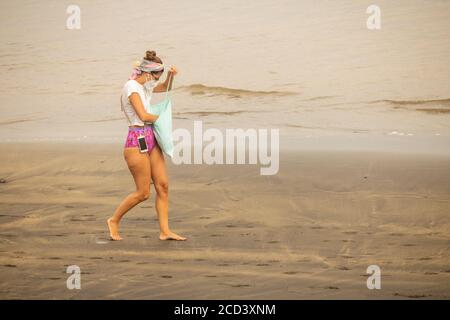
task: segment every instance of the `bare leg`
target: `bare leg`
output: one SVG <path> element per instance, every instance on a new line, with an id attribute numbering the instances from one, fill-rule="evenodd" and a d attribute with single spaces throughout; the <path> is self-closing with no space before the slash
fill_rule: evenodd
<path id="1" fill-rule="evenodd" d="M 158 144 L 156 144 L 155 148 L 151 151 L 150 156 L 151 175 L 156 191 L 156 196 L 155 205 L 159 221 L 160 229 L 160 240 L 186 240 L 187 238 L 181 236 L 171 231 L 169 227 L 168 218 L 169 197 L 168 194 L 168 178 L 164 156 Z"/>
<path id="2" fill-rule="evenodd" d="M 124 148 L 124 157 L 127 163 L 129 169 L 133 176 L 136 186 L 136 191 L 128 195 L 119 205 L 115 211 L 113 216 L 107 220 L 108 227 L 110 232 L 110 236 L 112 240 L 122 240 L 118 231 L 119 223 L 121 219 L 128 211 L 139 203 L 148 199 L 150 195 L 150 182 L 151 172 L 150 161 L 148 153 L 140 153 L 139 148 Z"/>

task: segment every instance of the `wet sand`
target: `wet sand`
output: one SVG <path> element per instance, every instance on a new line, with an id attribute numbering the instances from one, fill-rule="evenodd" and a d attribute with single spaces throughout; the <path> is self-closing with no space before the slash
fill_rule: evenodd
<path id="1" fill-rule="evenodd" d="M 155 192 L 152 186 L 150 199 L 138 205 L 126 215 L 121 225 L 122 242 L 109 241 L 105 222 L 122 199 L 134 189 L 134 183 L 123 159 L 121 145 L 71 144 L 44 143 L 27 146 L 23 144 L 0 144 L 0 206 L 0 299 L 7 299 L 286 299 L 408 299 L 450 299 L 450 160 L 448 156 L 403 154 L 390 152 L 326 151 L 294 151 L 280 153 L 280 172 L 273 176 L 260 176 L 258 165 L 169 165 L 170 193 L 170 223 L 173 230 L 190 238 L 184 242 L 158 240 L 158 225 L 154 206 Z M 381 267 L 381 290 L 368 290 L 366 269 L 370 264 Z M 81 269 L 81 290 L 68 290 L 66 267 L 77 264 Z"/>

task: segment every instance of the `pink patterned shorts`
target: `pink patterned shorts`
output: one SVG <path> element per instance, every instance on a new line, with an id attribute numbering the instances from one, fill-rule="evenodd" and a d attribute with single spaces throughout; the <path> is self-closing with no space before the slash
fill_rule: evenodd
<path id="1" fill-rule="evenodd" d="M 140 134 L 141 134 L 145 135 L 145 139 L 147 144 L 149 154 L 152 151 L 155 146 L 155 137 L 153 131 L 152 126 L 146 125 L 143 127 L 129 127 L 128 133 L 124 147 L 124 148 L 139 147 L 137 139 Z"/>

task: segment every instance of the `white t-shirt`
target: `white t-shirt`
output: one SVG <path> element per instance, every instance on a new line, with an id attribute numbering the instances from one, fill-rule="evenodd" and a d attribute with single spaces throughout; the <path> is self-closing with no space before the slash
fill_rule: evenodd
<path id="1" fill-rule="evenodd" d="M 139 117 L 129 99 L 129 97 L 133 92 L 137 92 L 139 95 L 146 111 L 150 113 L 148 109 L 150 103 L 152 92 L 154 90 L 149 90 L 135 80 L 128 80 L 123 87 L 122 91 L 121 100 L 121 109 L 124 113 L 129 125 L 136 125 L 143 126 L 144 123 Z"/>

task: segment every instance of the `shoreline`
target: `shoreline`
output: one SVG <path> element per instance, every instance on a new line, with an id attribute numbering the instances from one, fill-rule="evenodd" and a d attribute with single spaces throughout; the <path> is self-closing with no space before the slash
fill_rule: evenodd
<path id="1" fill-rule="evenodd" d="M 353 152 L 396 153 L 418 155 L 424 155 L 450 157 L 450 148 L 447 147 L 448 143 L 448 137 L 444 135 L 439 136 L 415 137 L 392 136 L 388 137 L 386 135 L 365 137 L 348 135 L 349 136 L 329 136 L 307 137 L 280 136 L 280 140 L 279 149 L 280 153 L 311 152 L 321 152 L 325 151 L 340 152 Z M 92 139 L 62 139 L 56 140 L 40 139 L 33 141 L 26 140 L 8 141 L 0 141 L 0 146 L 11 146 L 16 144 L 23 146 L 45 145 L 54 146 L 67 144 L 68 145 L 92 145 L 109 148 L 113 146 L 117 149 L 122 149 L 124 144 L 126 135 L 113 140 L 109 138 L 102 139 L 98 138 Z M 202 142 L 203 149 L 209 142 Z M 191 143 L 191 148 L 194 148 L 195 144 Z M 178 145 L 178 141 L 173 144 Z"/>

